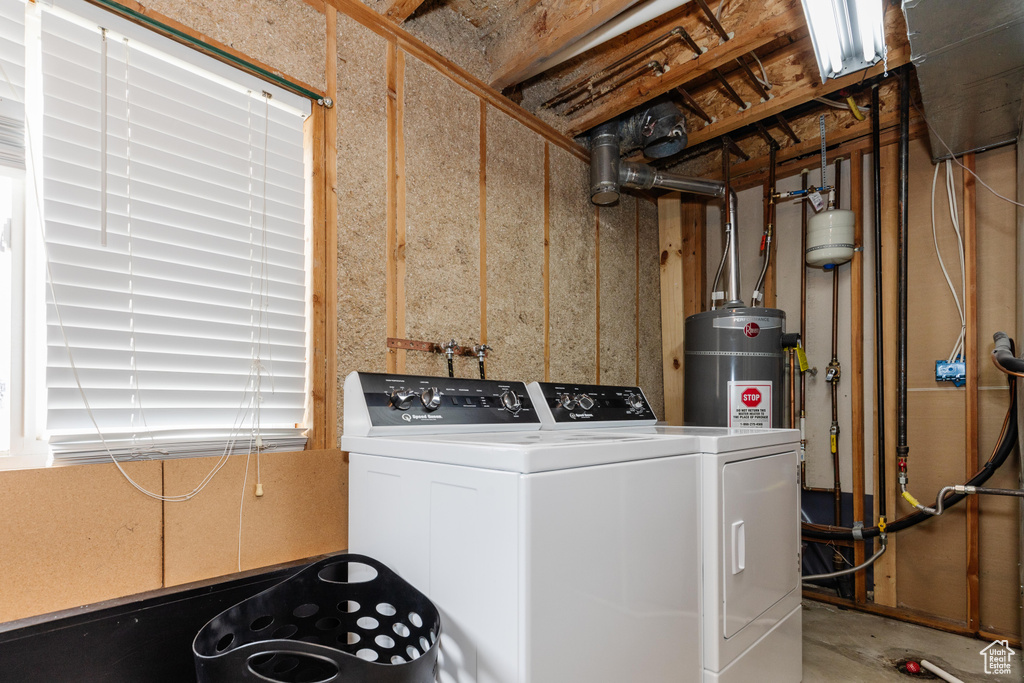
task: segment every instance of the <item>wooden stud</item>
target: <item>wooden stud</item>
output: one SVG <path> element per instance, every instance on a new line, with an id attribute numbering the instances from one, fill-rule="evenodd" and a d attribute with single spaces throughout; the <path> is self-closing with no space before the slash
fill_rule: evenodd
<path id="1" fill-rule="evenodd" d="M 853 520 L 864 521 L 865 526 L 871 526 L 870 520 L 865 520 L 864 497 L 865 493 L 864 384 L 864 299 L 863 295 L 864 279 L 863 253 L 859 250 L 863 245 L 863 152 L 857 150 L 850 155 L 850 208 L 854 213 L 854 244 L 856 248 L 851 261 L 850 281 L 851 293 L 851 361 L 850 365 L 851 395 L 851 435 L 853 506 Z M 856 572 L 854 579 L 854 594 L 856 602 L 863 603 L 867 601 L 866 572 Z M 859 542 L 854 545 L 854 565 L 860 565 L 865 560 L 865 545 Z"/>
<path id="2" fill-rule="evenodd" d="M 467 71 L 444 57 L 405 30 L 383 17 L 359 0 L 325 0 L 328 4 L 368 29 L 392 42 L 403 51 L 429 65 L 467 90 L 487 101 L 489 105 L 513 118 L 538 135 L 566 150 L 583 161 L 589 161 L 589 152 L 582 146 L 513 102 Z"/>
<path id="3" fill-rule="evenodd" d="M 325 343 L 327 319 L 326 302 L 328 296 L 327 287 L 326 260 L 327 226 L 326 222 L 325 179 L 326 174 L 324 130 L 325 108 L 321 106 L 312 106 L 311 115 L 304 122 L 304 154 L 308 171 L 307 182 L 307 200 L 310 204 L 308 214 L 310 224 L 311 256 L 310 330 L 311 360 L 309 371 L 310 393 L 308 400 L 306 423 L 308 427 L 306 450 L 324 450 L 327 387 Z"/>
<path id="4" fill-rule="evenodd" d="M 326 108 L 324 121 L 325 167 L 325 215 L 326 317 L 325 342 L 326 406 L 324 433 L 324 448 L 337 448 L 339 444 L 337 422 L 338 390 L 337 367 L 337 321 L 338 209 L 337 186 L 337 128 L 338 122 L 337 107 Z M 335 8 L 326 8 L 325 15 L 327 32 L 326 49 L 326 73 L 327 93 L 333 102 L 337 102 L 337 17 Z"/>
<path id="5" fill-rule="evenodd" d="M 686 249 L 682 207 L 679 193 L 669 193 L 658 198 L 662 335 L 662 350 L 665 403 L 664 414 L 666 422 L 671 425 L 683 425 L 683 384 L 685 299 L 694 296 L 685 282 Z"/>
<path id="6" fill-rule="evenodd" d="M 883 319 L 886 332 L 884 342 L 885 371 L 884 386 L 877 389 L 886 392 L 886 396 L 894 396 L 896 383 L 897 323 L 898 319 L 896 301 L 897 244 L 898 234 L 897 210 L 898 162 L 896 143 L 881 147 L 881 169 L 883 287 L 886 295 L 883 299 Z M 897 607 L 896 576 L 896 558 L 898 547 L 898 534 L 890 534 L 888 538 L 888 551 L 874 564 L 875 602 L 879 605 Z M 886 400 L 886 414 L 877 418 L 885 420 L 886 446 L 887 489 L 885 493 L 889 522 L 900 516 L 896 493 L 896 401 Z"/>
<path id="7" fill-rule="evenodd" d="M 596 314 L 595 337 L 595 356 L 596 366 L 595 383 L 600 384 L 601 379 L 600 344 L 600 334 L 601 330 L 600 315 L 600 284 L 601 280 L 600 273 L 600 207 L 595 207 L 594 211 L 595 219 L 595 276 L 594 285 L 596 289 Z"/>
<path id="8" fill-rule="evenodd" d="M 393 0 L 384 12 L 384 16 L 399 24 L 403 22 L 407 19 L 423 4 L 424 0 Z"/>
<path id="9" fill-rule="evenodd" d="M 386 103 L 386 155 L 387 226 L 386 233 L 386 293 L 385 302 L 387 337 L 405 338 L 405 167 L 404 130 L 404 52 L 393 42 L 389 42 L 386 49 L 387 98 Z M 386 366 L 389 373 L 404 372 L 406 356 L 405 351 L 398 350 L 388 353 Z"/>
<path id="10" fill-rule="evenodd" d="M 487 198 L 486 186 L 487 144 L 486 126 L 487 118 L 487 102 L 480 98 L 479 143 L 479 258 L 480 282 L 480 314 L 481 318 L 480 331 L 481 344 L 486 344 L 487 340 L 487 275 L 486 222 Z"/>
<path id="11" fill-rule="evenodd" d="M 544 307 L 544 381 L 550 381 L 550 214 L 551 194 L 550 151 L 550 143 L 545 141 L 544 154 L 544 256 L 542 268 Z"/>
<path id="12" fill-rule="evenodd" d="M 706 310 L 707 302 L 707 280 L 705 272 L 707 200 L 689 196 L 682 199 L 682 227 L 684 294 L 684 305 L 683 312 L 684 318 Z"/>
<path id="13" fill-rule="evenodd" d="M 639 0 L 605 0 L 596 4 L 586 0 L 536 0 L 519 6 L 526 9 L 517 16 L 504 16 L 501 25 L 501 34 L 493 36 L 487 55 L 498 67 L 492 78 L 491 86 L 499 90 L 537 73 L 537 69 L 546 59 L 634 5 Z"/>
<path id="14" fill-rule="evenodd" d="M 639 209 L 641 200 L 638 199 L 635 203 L 635 351 L 634 355 L 635 361 L 635 385 L 640 386 L 640 360 L 641 356 L 640 341 L 641 332 L 640 329 L 640 213 Z"/>
<path id="15" fill-rule="evenodd" d="M 964 354 L 966 371 L 965 412 L 965 471 L 966 479 L 973 477 L 979 465 L 979 403 L 978 386 L 979 360 L 977 287 L 978 283 L 977 232 L 977 191 L 975 179 L 971 172 L 975 171 L 975 153 L 968 153 L 962 158 L 965 169 L 963 176 L 963 206 L 964 218 L 963 231 L 965 270 L 964 314 L 966 323 Z M 966 514 L 967 568 L 966 572 L 968 628 L 972 631 L 980 629 L 980 592 L 979 501 L 977 496 L 968 496 Z"/>

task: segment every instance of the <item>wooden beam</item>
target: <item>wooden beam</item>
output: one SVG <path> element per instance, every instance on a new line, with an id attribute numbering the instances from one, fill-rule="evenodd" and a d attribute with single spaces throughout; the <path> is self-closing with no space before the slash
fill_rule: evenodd
<path id="1" fill-rule="evenodd" d="M 311 229 L 312 258 L 310 320 L 311 351 L 310 376 L 310 394 L 308 399 L 306 422 L 308 428 L 306 450 L 324 450 L 327 391 L 325 329 L 328 323 L 326 310 L 327 288 L 327 239 L 325 183 L 326 170 L 324 133 L 325 107 L 314 105 L 304 124 L 304 155 L 308 171 L 306 196 L 309 207 L 308 213 Z"/>
<path id="2" fill-rule="evenodd" d="M 757 49 L 793 32 L 795 26 L 801 27 L 797 31 L 804 31 L 802 11 L 799 4 L 790 0 L 767 3 L 762 13 L 747 23 L 748 27 L 731 40 L 710 48 L 700 56 L 694 57 L 693 51 L 681 50 L 666 60 L 667 70 L 662 76 L 650 75 L 640 77 L 618 88 L 572 118 L 569 127 L 569 135 L 576 135 L 677 87 L 713 73 L 714 69 L 728 65 L 740 56 Z M 711 124 L 708 128 L 720 124 Z"/>
<path id="3" fill-rule="evenodd" d="M 965 411 L 965 469 L 966 479 L 973 477 L 979 467 L 979 403 L 978 386 L 979 360 L 977 287 L 978 283 L 977 234 L 977 191 L 975 178 L 972 174 L 975 169 L 975 153 L 964 154 L 963 208 L 964 214 L 963 238 L 964 242 L 965 278 L 964 311 L 966 327 L 964 353 L 966 372 Z M 966 574 L 968 627 L 973 631 L 980 629 L 980 591 L 979 502 L 977 496 L 967 496 L 966 523 L 967 569 Z"/>
<path id="4" fill-rule="evenodd" d="M 707 279 L 705 275 L 706 233 L 707 200 L 694 196 L 684 196 L 682 200 L 682 226 L 683 230 L 684 318 L 706 310 L 707 302 Z"/>
<path id="5" fill-rule="evenodd" d="M 517 16 L 505 18 L 501 23 L 500 33 L 491 33 L 488 54 L 496 69 L 491 82 L 492 87 L 500 89 L 523 80 L 538 72 L 537 68 L 547 59 L 637 3 L 639 0 L 604 0 L 597 2 L 586 0 L 521 0 L 517 6 L 520 11 Z"/>
<path id="6" fill-rule="evenodd" d="M 403 22 L 407 19 L 423 4 L 424 0 L 392 0 L 387 9 L 383 12 L 384 16 L 399 24 Z"/>
<path id="7" fill-rule="evenodd" d="M 663 370 L 665 403 L 665 421 L 671 425 L 683 425 L 683 354 L 685 306 L 685 298 L 693 296 L 684 283 L 685 252 L 682 207 L 679 193 L 670 193 L 658 198 L 659 233 Z"/>
<path id="8" fill-rule="evenodd" d="M 853 488 L 853 517 L 855 521 L 863 521 L 866 526 L 871 526 L 871 522 L 865 519 L 865 456 L 864 425 L 865 421 L 864 400 L 864 301 L 863 293 L 864 277 L 863 251 L 855 250 L 851 263 L 851 365 L 850 369 L 851 385 L 851 441 Z M 854 213 L 854 243 L 857 248 L 863 247 L 863 151 L 855 150 L 850 157 L 850 208 Z M 854 579 L 854 594 L 856 602 L 863 603 L 867 601 L 866 572 L 856 572 Z M 865 545 L 859 542 L 854 545 L 854 565 L 861 565 L 865 558 Z"/>
<path id="9" fill-rule="evenodd" d="M 385 264 L 385 307 L 387 336 L 391 338 L 405 338 L 405 332 L 405 194 L 404 105 L 404 54 L 393 41 L 388 43 L 386 50 L 386 75 L 387 89 L 386 112 L 386 190 L 387 194 Z M 386 367 L 388 372 L 394 373 L 404 371 L 406 352 L 402 350 L 388 349 Z"/>
<path id="10" fill-rule="evenodd" d="M 550 381 L 550 239 L 551 180 L 550 143 L 545 142 L 544 153 L 544 257 L 542 271 L 544 306 L 544 381 Z"/>
<path id="11" fill-rule="evenodd" d="M 490 105 L 508 115 L 545 139 L 564 149 L 583 161 L 589 161 L 589 153 L 585 148 L 526 110 L 515 104 L 475 76 L 444 57 L 400 27 L 383 17 L 359 0 L 326 0 L 326 3 L 380 36 L 392 42 L 396 47 L 429 65 L 467 90 L 484 99 Z"/>
<path id="12" fill-rule="evenodd" d="M 337 106 L 326 108 L 324 121 L 325 171 L 325 256 L 326 262 L 325 303 L 326 325 L 325 333 L 326 405 L 324 448 L 335 448 L 339 447 L 338 434 L 338 414 L 337 340 L 338 332 L 337 318 L 338 212 L 337 181 L 337 131 L 338 123 Z M 335 8 L 326 8 L 325 15 L 327 32 L 326 47 L 326 75 L 327 95 L 337 103 L 337 17 Z"/>
<path id="13" fill-rule="evenodd" d="M 897 326 L 896 284 L 898 225 L 897 221 L 898 169 L 897 144 L 890 144 L 882 147 L 880 154 L 881 167 L 882 237 L 883 302 L 885 375 L 884 386 L 876 389 L 894 397 L 896 384 Z M 885 421 L 886 447 L 886 474 L 887 490 L 881 493 L 885 496 L 889 521 L 896 519 L 901 515 L 897 502 L 896 471 L 896 401 L 887 400 L 885 415 L 879 415 L 877 419 Z M 888 551 L 874 564 L 875 602 L 879 605 L 897 607 L 896 560 L 898 548 L 898 534 L 888 534 Z"/>

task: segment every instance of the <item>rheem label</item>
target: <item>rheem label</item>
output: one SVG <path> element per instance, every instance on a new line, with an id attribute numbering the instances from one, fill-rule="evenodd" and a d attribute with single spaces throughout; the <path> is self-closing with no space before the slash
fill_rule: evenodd
<path id="1" fill-rule="evenodd" d="M 772 428 L 772 394 L 773 386 L 771 381 L 728 381 L 729 395 L 729 415 L 728 426 L 738 428 Z"/>

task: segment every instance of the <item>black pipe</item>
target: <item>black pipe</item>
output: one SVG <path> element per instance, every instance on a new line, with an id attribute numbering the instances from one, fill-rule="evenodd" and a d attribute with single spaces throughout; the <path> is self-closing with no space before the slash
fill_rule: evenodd
<path id="1" fill-rule="evenodd" d="M 992 354 L 993 360 L 999 369 L 1008 374 L 1013 375 L 1016 373 L 1024 373 L 1024 360 L 1016 358 L 1013 353 L 1012 340 L 1003 332 L 996 332 L 993 337 L 995 344 Z"/>
<path id="2" fill-rule="evenodd" d="M 908 320 L 908 229 L 909 151 L 909 66 L 900 69 L 900 101 L 898 215 L 899 225 L 898 252 L 898 313 L 897 428 L 897 457 L 900 464 L 900 482 L 905 483 L 905 461 L 909 452 L 907 440 Z"/>
<path id="3" fill-rule="evenodd" d="M 1009 376 L 1009 386 L 1011 401 L 1006 418 L 1006 427 L 1001 440 L 992 456 L 979 471 L 964 485 L 971 486 L 979 486 L 985 483 L 1007 459 L 1018 445 L 1018 412 L 1016 376 Z M 817 541 L 842 540 L 855 540 L 853 529 L 821 529 L 803 525 L 802 536 Z M 934 516 L 919 510 L 887 525 L 886 532 L 893 533 L 906 529 Z M 1024 361 L 1015 358 L 1012 343 L 1003 332 L 993 336 L 996 340 L 996 349 L 992 356 L 1005 354 L 1005 344 L 1010 346 L 1009 354 L 1016 366 L 1024 367 Z M 964 499 L 966 494 L 954 494 L 944 497 L 944 507 L 948 508 Z M 878 526 L 863 529 L 861 538 L 870 539 L 878 536 L 880 531 Z"/>
<path id="4" fill-rule="evenodd" d="M 886 462 L 884 376 L 884 334 L 882 280 L 883 276 L 882 263 L 880 130 L 879 101 L 879 89 L 876 83 L 872 88 L 872 142 L 874 198 L 874 214 L 875 308 L 875 345 L 877 421 L 877 495 L 879 517 L 884 520 L 886 516 Z"/>

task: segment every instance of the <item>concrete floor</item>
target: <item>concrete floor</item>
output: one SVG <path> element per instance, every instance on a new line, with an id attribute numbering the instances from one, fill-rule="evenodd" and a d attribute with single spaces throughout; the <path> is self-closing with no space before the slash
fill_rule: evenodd
<path id="1" fill-rule="evenodd" d="M 803 614 L 803 683 L 839 682 L 850 683 L 908 682 L 926 677 L 901 674 L 896 667 L 897 662 L 907 659 L 926 659 L 966 682 L 981 681 L 996 683 L 1024 681 L 1024 673 L 1019 652 L 1012 676 L 985 675 L 980 650 L 986 646 L 986 642 L 863 613 L 838 608 L 805 599 Z"/>

